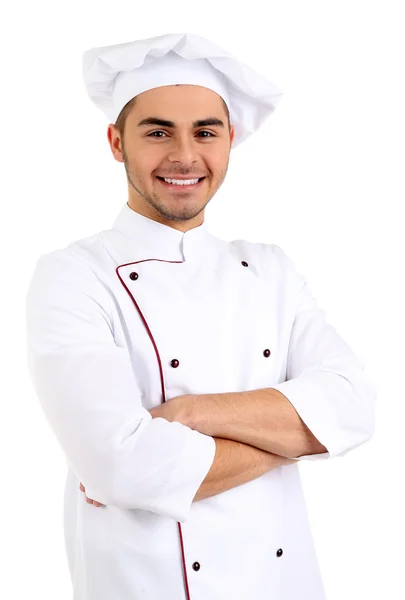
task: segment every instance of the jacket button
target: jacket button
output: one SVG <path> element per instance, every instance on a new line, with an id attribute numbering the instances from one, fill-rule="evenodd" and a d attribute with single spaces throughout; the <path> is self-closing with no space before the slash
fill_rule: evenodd
<path id="1" fill-rule="evenodd" d="M 282 556 L 283 552 L 283 551 L 281 548 L 277 550 L 277 557 L 278 557 Z"/>
<path id="2" fill-rule="evenodd" d="M 200 563 L 198 562 L 194 562 L 192 566 L 192 568 L 196 571 L 198 571 L 200 568 Z"/>
<path id="3" fill-rule="evenodd" d="M 134 280 L 138 279 L 139 276 L 138 273 L 134 272 L 131 272 L 129 276 L 132 280 Z"/>
<path id="4" fill-rule="evenodd" d="M 177 359 L 173 359 L 170 364 L 171 364 L 172 367 L 175 368 L 179 366 L 179 361 Z"/>
<path id="5" fill-rule="evenodd" d="M 272 352 L 268 349 L 265 349 L 263 353 L 265 357 L 269 357 L 271 353 Z"/>
<path id="6" fill-rule="evenodd" d="M 241 264 L 245 267 L 249 266 L 247 265 L 249 264 L 245 261 L 242 261 Z"/>

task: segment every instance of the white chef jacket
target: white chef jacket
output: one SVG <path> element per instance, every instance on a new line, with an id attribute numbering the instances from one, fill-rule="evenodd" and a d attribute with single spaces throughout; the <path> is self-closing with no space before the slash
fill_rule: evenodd
<path id="1" fill-rule="evenodd" d="M 184 233 L 139 214 L 124 203 L 112 227 L 38 257 L 27 293 L 27 352 L 29 371 L 40 403 L 67 460 L 64 514 L 65 547 L 76 600 L 323 600 L 325 596 L 300 479 L 298 461 L 340 457 L 370 439 L 374 430 L 375 391 L 364 371 L 364 365 L 326 320 L 302 275 L 279 245 L 238 240 L 225 241 L 211 234 L 205 223 Z M 151 417 L 148 410 L 178 395 L 238 392 L 270 387 L 281 390 L 328 453 L 299 457 L 293 464 L 278 467 L 250 482 L 194 503 L 193 499 L 214 461 L 215 439 L 179 423 Z M 78 485 L 83 482 L 87 496 L 106 505 L 97 508 L 87 502 Z"/>

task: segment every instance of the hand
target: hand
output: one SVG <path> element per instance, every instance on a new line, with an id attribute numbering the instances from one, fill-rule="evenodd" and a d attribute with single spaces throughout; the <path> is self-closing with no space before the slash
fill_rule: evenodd
<path id="1" fill-rule="evenodd" d="M 106 506 L 105 505 L 89 498 L 86 495 L 86 502 L 88 502 L 90 504 L 94 504 L 94 506 L 98 507 L 102 506 Z M 81 482 L 80 483 L 80 490 L 83 492 L 85 492 L 85 488 Z"/>
<path id="2" fill-rule="evenodd" d="M 193 428 L 193 408 L 194 404 L 192 395 L 187 394 L 185 395 L 177 396 L 153 408 L 148 411 L 154 419 L 155 418 L 160 417 L 165 419 L 170 422 L 177 421 L 187 426 Z"/>

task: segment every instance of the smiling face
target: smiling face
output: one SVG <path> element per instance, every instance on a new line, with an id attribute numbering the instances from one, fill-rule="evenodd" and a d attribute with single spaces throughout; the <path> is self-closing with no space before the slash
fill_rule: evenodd
<path id="1" fill-rule="evenodd" d="M 125 164 L 128 186 L 128 205 L 136 212 L 182 231 L 186 231 L 203 223 L 205 207 L 222 184 L 227 172 L 234 129 L 229 123 L 226 109 L 220 96 L 208 88 L 192 85 L 171 85 L 152 89 L 137 95 L 126 118 L 122 137 L 116 125 L 110 124 L 108 128 L 108 139 L 115 159 Z M 164 183 L 163 178 L 190 180 L 205 177 L 195 185 L 186 186 Z"/>

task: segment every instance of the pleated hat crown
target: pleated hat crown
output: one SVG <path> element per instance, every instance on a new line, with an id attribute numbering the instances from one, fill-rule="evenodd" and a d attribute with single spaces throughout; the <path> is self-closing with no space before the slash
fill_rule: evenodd
<path id="1" fill-rule="evenodd" d="M 82 70 L 85 86 L 89 97 L 113 124 L 124 106 L 137 95 L 147 90 L 162 86 L 180 84 L 199 85 L 211 89 L 223 98 L 227 105 L 235 132 L 232 148 L 234 148 L 255 132 L 274 111 L 283 93 L 276 85 L 229 53 L 207 39 L 190 33 L 169 34 L 112 45 L 90 49 L 84 52 L 82 59 Z"/>

